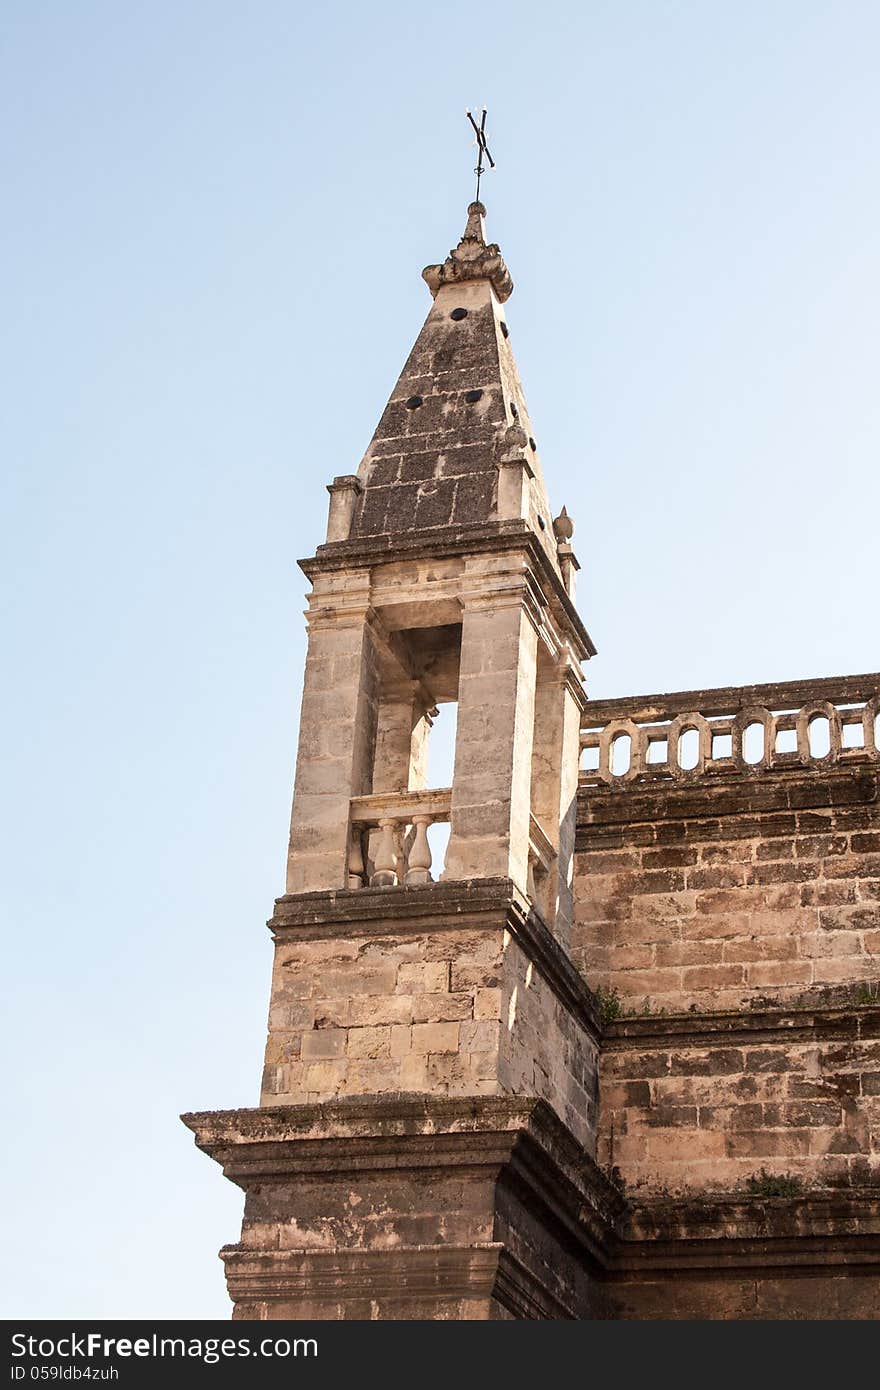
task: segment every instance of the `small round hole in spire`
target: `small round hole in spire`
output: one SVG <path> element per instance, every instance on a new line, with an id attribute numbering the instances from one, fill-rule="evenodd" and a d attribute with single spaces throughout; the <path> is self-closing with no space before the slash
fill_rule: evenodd
<path id="1" fill-rule="evenodd" d="M 500 327 L 502 334 L 505 339 L 509 338 L 509 330 L 507 325 L 504 320 L 500 320 Z"/>
<path id="2" fill-rule="evenodd" d="M 413 395 L 405 401 L 406 408 L 410 410 L 414 410 L 420 407 L 423 403 L 423 397 L 419 395 Z"/>
<path id="3" fill-rule="evenodd" d="M 514 420 L 518 420 L 519 416 L 518 408 L 515 402 L 511 402 L 510 407 L 511 413 L 514 419 Z"/>
<path id="4" fill-rule="evenodd" d="M 482 397 L 483 393 L 482 389 L 474 389 L 465 393 L 465 399 L 468 403 L 473 404 L 479 401 Z"/>
<path id="5" fill-rule="evenodd" d="M 451 311 L 450 318 L 455 321 L 460 321 L 464 319 L 468 316 L 468 310 L 463 307 L 459 307 Z"/>
<path id="6" fill-rule="evenodd" d="M 534 438 L 530 436 L 529 439 L 529 444 L 532 451 L 536 453 L 537 447 L 536 443 Z"/>

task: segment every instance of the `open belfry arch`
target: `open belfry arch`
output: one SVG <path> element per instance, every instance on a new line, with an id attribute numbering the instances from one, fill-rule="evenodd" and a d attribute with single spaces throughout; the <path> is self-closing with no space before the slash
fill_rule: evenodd
<path id="1" fill-rule="evenodd" d="M 286 886 L 270 922 L 276 951 L 260 1107 L 184 1116 L 198 1143 L 247 1194 L 240 1242 L 221 1251 L 236 1318 L 876 1317 L 880 1252 L 880 1006 L 880 826 L 878 822 L 878 676 L 589 703 L 582 667 L 595 650 L 575 607 L 574 527 L 564 508 L 554 518 L 504 316 L 513 283 L 497 245 L 486 243 L 483 204 L 472 202 L 458 247 L 423 273 L 434 302 L 357 472 L 332 478 L 326 541 L 301 565 L 311 584 L 306 662 Z M 454 701 L 458 711 L 451 787 L 428 786 L 427 759 L 436 710 Z M 436 853 L 438 824 L 449 827 L 445 856 Z"/>
<path id="2" fill-rule="evenodd" d="M 446 262 L 423 272 L 435 300 L 356 475 L 333 479 L 326 543 L 303 567 L 310 580 L 309 643 L 290 844 L 287 892 L 427 881 L 427 825 L 450 822 L 445 879 L 508 878 L 526 893 L 531 874 L 547 882 L 547 922 L 567 938 L 571 921 L 571 883 L 580 715 L 584 702 L 580 662 L 595 650 L 572 604 L 576 563 L 567 540 L 559 543 L 502 310 L 513 285 L 497 247 L 485 243 L 483 206 L 473 203 L 462 240 Z M 448 700 L 459 703 L 452 787 L 425 794 L 426 759 L 433 711 Z"/>

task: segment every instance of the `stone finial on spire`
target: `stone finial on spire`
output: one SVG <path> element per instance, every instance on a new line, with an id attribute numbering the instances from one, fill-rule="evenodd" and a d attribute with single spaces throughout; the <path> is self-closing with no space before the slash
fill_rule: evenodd
<path id="1" fill-rule="evenodd" d="M 569 515 L 565 506 L 563 506 L 559 515 L 553 521 L 553 526 L 554 534 L 558 543 L 567 543 L 571 541 L 574 533 L 574 523 Z"/>
<path id="2" fill-rule="evenodd" d="M 462 238 L 443 263 L 426 267 L 421 273 L 434 297 L 443 286 L 469 280 L 488 279 L 499 302 L 507 301 L 513 289 L 513 281 L 496 243 L 486 244 L 484 219 L 487 211 L 481 202 L 472 202 L 469 206 L 466 226 Z"/>

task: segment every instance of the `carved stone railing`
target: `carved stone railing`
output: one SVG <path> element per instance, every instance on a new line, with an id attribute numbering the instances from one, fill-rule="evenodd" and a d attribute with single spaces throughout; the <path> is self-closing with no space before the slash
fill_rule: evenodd
<path id="1" fill-rule="evenodd" d="M 581 722 L 581 785 L 625 786 L 644 781 L 686 781 L 720 775 L 755 775 L 772 771 L 880 762 L 880 673 L 867 675 L 588 702 Z"/>
<path id="2" fill-rule="evenodd" d="M 428 826 L 436 822 L 449 822 L 451 806 L 451 788 L 370 795 L 354 798 L 351 802 L 351 830 L 348 867 L 348 887 L 353 890 L 368 886 L 393 886 L 399 884 L 423 884 L 431 881 L 432 854 L 427 835 Z"/>

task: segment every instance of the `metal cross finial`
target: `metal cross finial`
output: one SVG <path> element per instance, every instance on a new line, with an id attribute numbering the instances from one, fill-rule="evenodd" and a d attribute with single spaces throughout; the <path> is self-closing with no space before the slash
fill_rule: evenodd
<path id="1" fill-rule="evenodd" d="M 487 108 L 481 107 L 481 117 L 479 125 L 470 110 L 465 111 L 476 136 L 475 144 L 478 150 L 477 165 L 474 171 L 476 175 L 476 201 L 480 202 L 480 184 L 484 169 L 483 160 L 484 154 L 490 168 L 494 169 L 495 164 L 488 147 L 485 129 L 487 114 Z"/>

